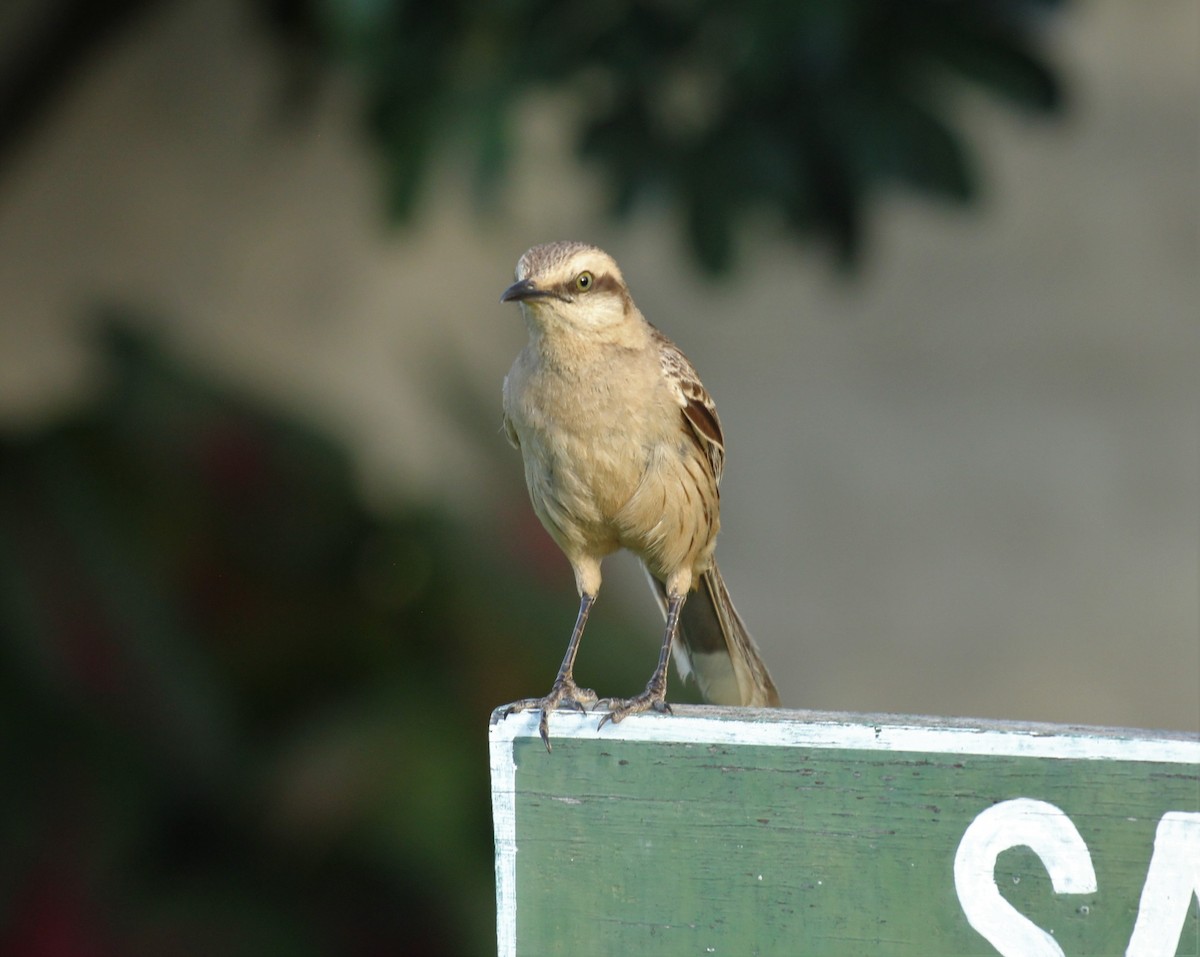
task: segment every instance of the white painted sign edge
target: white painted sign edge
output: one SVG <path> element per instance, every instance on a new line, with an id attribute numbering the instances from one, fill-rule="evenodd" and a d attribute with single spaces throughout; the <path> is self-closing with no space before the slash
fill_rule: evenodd
<path id="1" fill-rule="evenodd" d="M 601 712 L 558 711 L 550 716 L 550 740 L 586 738 L 640 742 L 817 748 L 1094 760 L 1113 760 L 1200 764 L 1200 735 L 1190 736 L 1180 733 L 1059 726 L 961 722 L 893 716 L 809 716 L 806 712 L 748 711 L 746 719 L 729 710 L 679 705 L 674 715 L 636 714 L 618 724 L 608 723 L 597 731 Z M 492 741 L 536 737 L 540 712 L 530 711 L 499 718 L 491 726 Z M 757 716 L 770 714 L 769 721 Z"/>

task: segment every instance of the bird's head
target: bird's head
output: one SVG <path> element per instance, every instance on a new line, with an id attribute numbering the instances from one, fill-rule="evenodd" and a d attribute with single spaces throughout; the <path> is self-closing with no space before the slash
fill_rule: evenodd
<path id="1" fill-rule="evenodd" d="M 527 320 L 544 331 L 561 324 L 578 331 L 611 328 L 624 322 L 633 310 L 633 303 L 618 266 L 612 257 L 599 248 L 579 242 L 561 241 L 532 247 L 518 260 L 514 282 L 501 294 L 500 302 L 520 301 Z"/>

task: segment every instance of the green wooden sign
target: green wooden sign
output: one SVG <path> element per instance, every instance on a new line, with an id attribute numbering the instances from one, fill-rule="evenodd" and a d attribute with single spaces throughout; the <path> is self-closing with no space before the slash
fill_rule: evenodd
<path id="1" fill-rule="evenodd" d="M 900 717 L 676 706 L 674 715 L 639 715 L 597 730 L 598 714 L 556 713 L 551 720 L 552 754 L 537 737 L 538 712 L 493 716 L 490 736 L 500 957 L 623 955 L 913 955 L 1039 955 L 1157 957 L 1200 954 L 1200 735 Z"/>

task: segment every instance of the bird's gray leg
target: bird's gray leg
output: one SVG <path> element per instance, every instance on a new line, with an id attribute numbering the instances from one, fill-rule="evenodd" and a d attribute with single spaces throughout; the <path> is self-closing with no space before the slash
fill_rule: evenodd
<path id="1" fill-rule="evenodd" d="M 580 642 L 591 607 L 595 600 L 595 594 L 582 593 L 578 614 L 566 653 L 550 692 L 545 697 L 524 699 L 508 706 L 505 712 L 506 716 L 517 711 L 539 709 L 541 713 L 539 732 L 548 751 L 552 750 L 548 733 L 548 717 L 550 712 L 559 708 L 566 707 L 581 711 L 596 703 L 597 697 L 594 691 L 578 687 L 573 680 L 573 669 Z"/>
<path id="2" fill-rule="evenodd" d="M 628 715 L 653 710 L 669 714 L 672 710 L 665 699 L 668 667 L 672 646 L 678 630 L 679 614 L 686 598 L 685 594 L 669 597 L 666 626 L 658 663 L 644 691 L 635 697 L 627 699 L 606 699 L 599 704 L 610 707 L 610 712 L 601 719 L 598 728 L 610 721 L 617 723 Z"/>

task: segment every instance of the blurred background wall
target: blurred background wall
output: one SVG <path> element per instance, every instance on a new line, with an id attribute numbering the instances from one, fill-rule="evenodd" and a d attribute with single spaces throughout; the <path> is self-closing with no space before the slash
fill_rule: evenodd
<path id="1" fill-rule="evenodd" d="M 491 939 L 484 739 L 489 708 L 549 686 L 576 604 L 568 569 L 528 514 L 519 462 L 499 432 L 499 384 L 525 336 L 517 312 L 496 302 L 524 248 L 557 237 L 594 241 L 616 256 L 644 313 L 685 348 L 718 402 L 728 440 L 721 564 L 789 706 L 1200 729 L 1200 20 L 1192 0 L 1078 2 L 1047 18 L 1042 31 L 1069 95 L 1058 118 L 1011 110 L 967 86 L 952 93 L 954 115 L 982 159 L 984 191 L 970 210 L 894 192 L 875 195 L 857 270 L 840 269 L 827 243 L 797 243 L 763 215 L 744 230 L 730 269 L 714 276 L 698 268 L 667 203 L 612 219 L 605 177 L 572 150 L 573 91 L 544 90 L 521 99 L 509 173 L 483 187 L 451 149 L 430 165 L 408 224 L 387 222 L 378 154 L 363 130 L 355 69 L 334 69 L 300 106 L 290 105 L 288 60 L 247 5 L 225 0 L 155 4 L 94 51 L 6 154 L 0 173 L 0 428 L 6 436 L 6 677 L 23 746 L 8 781 L 9 834 L 23 850 L 5 866 L 5 940 L 30 952 L 195 952 L 185 939 L 306 952 L 470 952 Z M 661 622 L 630 561 L 615 558 L 580 661 L 580 680 L 614 693 L 635 691 L 649 672 Z M 461 865 L 403 831 L 454 793 L 444 824 L 463 844 Z M 256 550 L 300 564 L 259 578 L 229 558 Z M 368 891 L 339 911 L 322 881 L 349 873 Z M 294 597 L 328 589 L 325 617 L 294 612 Z M 73 771 L 47 756 L 89 728 Z M 335 511 L 341 517 L 319 562 L 302 557 Z M 64 605 L 76 630 L 48 652 Z M 166 787 L 154 767 L 165 752 L 181 765 Z M 152 808 L 134 820 L 95 808 Z M 38 15 L 18 4 L 10 22 L 26 26 Z M 209 541 L 202 575 L 188 547 Z M 221 874 L 260 874 L 232 891 Z M 214 522 L 229 522 L 228 542 L 212 545 Z M 264 523 L 257 505 L 290 510 Z M 195 747 L 182 758 L 171 729 Z M 473 901 L 446 903 L 452 885 Z M 108 868 L 139 876 L 108 883 Z"/>

